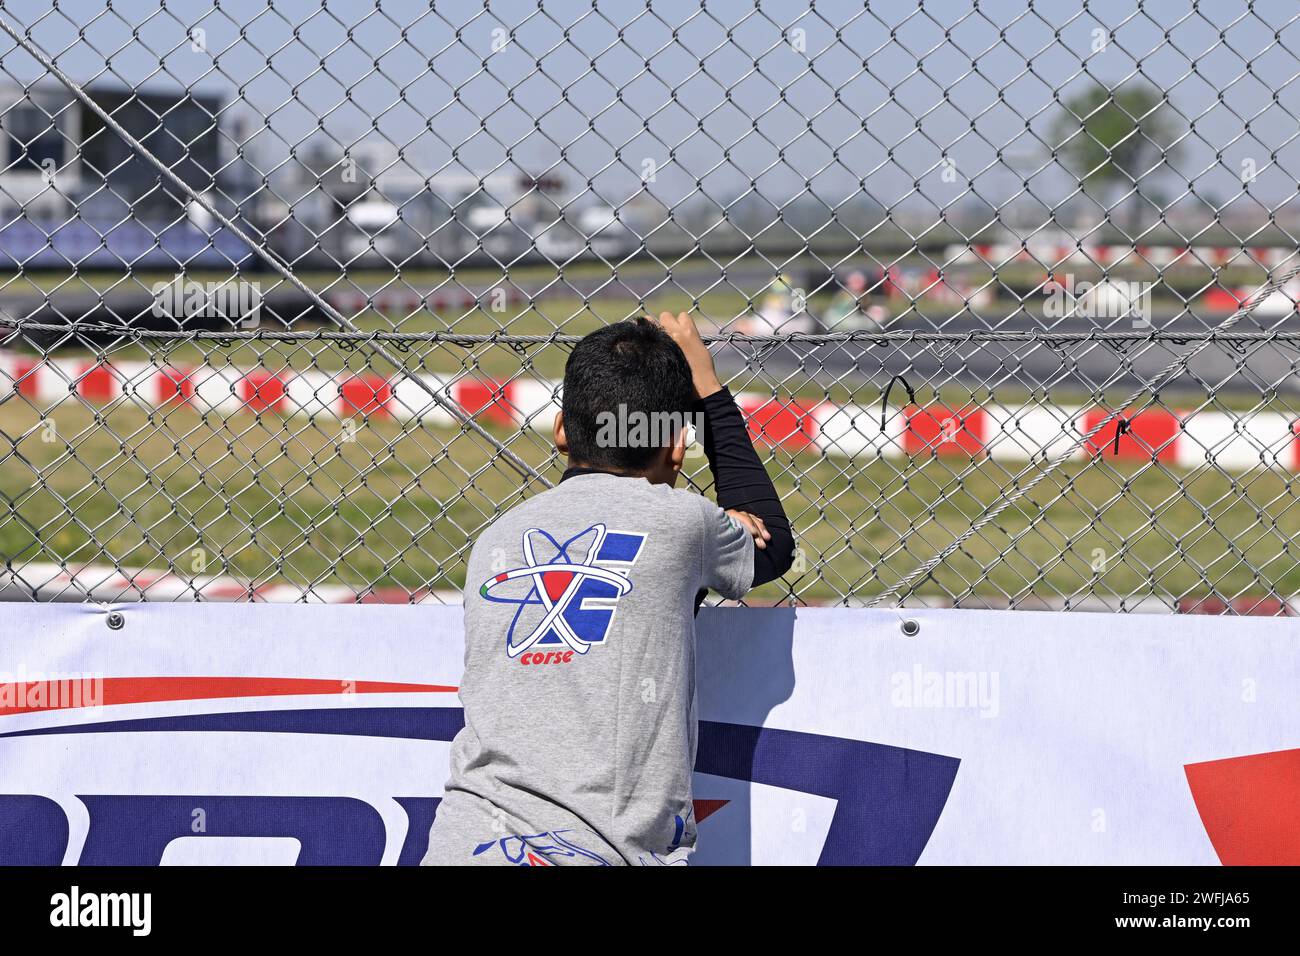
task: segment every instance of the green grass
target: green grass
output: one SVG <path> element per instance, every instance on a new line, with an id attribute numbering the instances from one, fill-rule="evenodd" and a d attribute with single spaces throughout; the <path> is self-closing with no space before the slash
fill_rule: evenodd
<path id="1" fill-rule="evenodd" d="M 462 586 L 468 544 L 492 516 L 532 492 L 480 436 L 418 424 L 371 419 L 350 438 L 339 423 L 247 414 L 204 418 L 186 407 L 148 411 L 125 403 L 99 410 L 68 398 L 45 419 L 20 395 L 0 398 L 0 553 L 16 568 L 36 561 L 192 571 L 234 574 L 255 582 L 417 588 Z M 1300 517 L 1291 475 L 1261 470 L 1230 475 L 1106 461 L 1061 469 L 962 548 L 919 589 L 927 595 L 972 593 L 981 597 L 1244 593 L 1300 592 Z M 760 600 L 863 598 L 881 593 L 945 546 L 1034 473 L 1017 476 L 1019 466 L 951 459 L 857 460 L 771 453 L 770 464 L 801 542 L 802 570 L 760 590 Z M 168 364 L 391 372 L 372 354 L 318 342 L 237 341 L 232 344 L 151 341 L 58 349 L 57 357 L 94 356 Z M 501 314 L 480 310 L 439 316 L 424 311 L 403 321 L 404 330 L 546 335 L 556 330 L 577 335 L 638 312 L 635 299 L 546 298 Z M 397 353 L 410 370 L 494 377 L 561 378 L 568 349 L 560 346 L 454 345 L 436 342 Z M 955 407 L 989 402 L 1091 404 L 1096 398 L 1077 388 L 1035 394 L 1013 383 L 992 391 L 949 381 L 917 395 Z M 881 383 L 865 372 L 824 385 L 809 367 L 775 386 L 780 396 L 877 406 Z M 653 296 L 653 311 L 694 308 L 706 323 L 721 325 L 748 310 L 746 295 L 725 288 L 696 299 L 682 292 Z M 516 454 L 554 479 L 561 469 L 542 433 L 493 430 Z M 769 392 L 774 383 L 730 354 L 723 363 L 735 386 Z M 1217 406 L 1243 411 L 1265 406 L 1294 413 L 1289 400 L 1228 393 Z M 391 329 L 393 318 L 370 312 L 359 319 L 366 329 Z M 366 273 L 350 279 L 370 289 L 392 277 Z M 57 276 L 21 277 L 49 289 Z M 1122 387 L 1106 397 L 1119 402 L 1131 390 Z M 431 286 L 438 275 L 407 276 Z M 331 276 L 306 277 L 321 289 Z"/>
<path id="2" fill-rule="evenodd" d="M 480 436 L 376 419 L 362 425 L 351 442 L 339 423 L 252 414 L 205 420 L 192 410 L 111 407 L 99 413 L 67 401 L 44 420 L 23 401 L 12 397 L 0 405 L 0 550 L 16 569 L 35 561 L 194 571 L 201 556 L 206 574 L 230 573 L 256 582 L 416 588 L 462 586 L 468 545 L 492 515 L 532 494 Z M 923 595 L 1029 596 L 1300 592 L 1300 513 L 1291 477 L 1276 472 L 1194 473 L 1102 460 L 1058 472 L 969 543 L 918 590 Z M 802 569 L 760 590 L 758 600 L 864 598 L 881 592 L 950 542 L 1013 488 L 1014 465 L 953 459 L 849 461 L 775 453 L 769 461 L 801 544 Z M 560 466 L 542 434 L 496 432 L 519 456 L 555 480 Z"/>

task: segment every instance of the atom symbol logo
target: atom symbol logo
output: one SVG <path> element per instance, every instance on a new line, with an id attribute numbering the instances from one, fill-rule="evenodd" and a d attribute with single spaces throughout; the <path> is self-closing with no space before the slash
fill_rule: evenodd
<path id="1" fill-rule="evenodd" d="M 528 528 L 522 534 L 522 550 L 526 566 L 496 574 L 481 585 L 480 594 L 485 600 L 517 606 L 506 640 L 508 657 L 515 658 L 541 642 L 550 634 L 578 654 L 586 654 L 594 642 L 603 639 L 613 608 L 605 608 L 596 633 L 577 633 L 591 628 L 576 627 L 569 614 L 571 604 L 581 591 L 589 598 L 614 601 L 632 590 L 632 583 L 624 572 L 600 565 L 597 561 L 630 564 L 639 550 L 644 535 L 608 531 L 604 524 L 595 524 L 561 543 L 542 529 Z M 527 608 L 541 606 L 542 617 L 524 638 L 514 640 L 520 620 Z M 531 586 L 523 597 L 502 596 L 492 593 L 508 582 L 526 580 Z M 540 563 L 536 551 L 540 542 L 547 542 L 555 550 L 550 562 Z M 590 537 L 584 556 L 576 560 L 568 553 Z M 577 610 L 590 613 L 594 610 L 579 603 Z"/>

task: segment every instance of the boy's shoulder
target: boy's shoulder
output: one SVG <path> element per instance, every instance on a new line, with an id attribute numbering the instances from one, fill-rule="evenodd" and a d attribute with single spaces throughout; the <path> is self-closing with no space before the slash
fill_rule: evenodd
<path id="1" fill-rule="evenodd" d="M 523 525 L 536 525 L 547 520 L 584 519 L 589 516 L 615 515 L 621 520 L 639 518 L 652 519 L 659 524 L 676 521 L 689 526 L 701 525 L 718 506 L 698 493 L 665 485 L 652 484 L 642 479 L 633 479 L 600 473 L 575 476 L 522 502 L 498 516 L 484 531 L 516 529 Z"/>
<path id="2" fill-rule="evenodd" d="M 591 473 L 574 476 L 518 505 L 515 510 L 528 509 L 540 510 L 597 507 L 606 507 L 613 504 L 630 508 L 650 508 L 680 512 L 696 517 L 702 504 L 712 504 L 697 493 L 663 484 L 653 484 L 644 479 L 624 477 L 605 473 Z"/>

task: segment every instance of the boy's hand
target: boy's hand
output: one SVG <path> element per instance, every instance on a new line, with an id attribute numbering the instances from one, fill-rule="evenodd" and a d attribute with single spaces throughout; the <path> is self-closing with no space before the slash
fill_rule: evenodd
<path id="1" fill-rule="evenodd" d="M 762 519 L 745 511 L 735 510 L 728 510 L 726 513 L 741 524 L 753 536 L 757 549 L 765 549 L 771 537 Z"/>
<path id="2" fill-rule="evenodd" d="M 721 390 L 722 386 L 717 376 L 712 355 L 704 344 L 694 321 L 688 313 L 683 312 L 675 316 L 664 311 L 656 322 L 678 344 L 685 356 L 690 367 L 697 398 L 701 399 Z"/>

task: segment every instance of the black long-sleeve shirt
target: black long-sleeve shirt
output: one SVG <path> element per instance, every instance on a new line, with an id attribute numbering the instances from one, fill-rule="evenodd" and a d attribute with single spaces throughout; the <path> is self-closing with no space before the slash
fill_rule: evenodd
<path id="1" fill-rule="evenodd" d="M 742 510 L 761 518 L 771 536 L 765 549 L 756 548 L 753 587 L 775 580 L 789 570 L 794 557 L 794 540 L 792 530 L 775 488 L 751 441 L 741 412 L 729 390 L 725 387 L 696 403 L 693 410 L 704 415 L 703 446 L 714 479 L 717 504 L 725 510 Z M 601 470 L 571 465 L 564 473 L 560 481 L 572 476 Z M 703 597 L 702 591 L 696 603 L 698 607 Z"/>
<path id="2" fill-rule="evenodd" d="M 794 541 L 791 527 L 773 483 L 757 454 L 740 410 L 729 390 L 725 387 L 696 403 L 696 409 L 703 412 L 705 419 L 703 446 L 714 479 L 717 504 L 725 510 L 743 510 L 761 519 L 772 536 L 765 549 L 755 549 L 754 587 L 774 580 L 788 571 L 793 561 Z"/>

